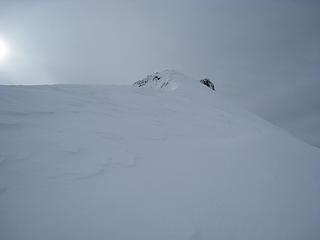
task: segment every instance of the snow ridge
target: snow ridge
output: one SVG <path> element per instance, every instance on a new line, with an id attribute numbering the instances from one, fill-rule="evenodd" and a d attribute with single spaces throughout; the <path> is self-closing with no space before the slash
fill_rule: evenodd
<path id="1" fill-rule="evenodd" d="M 47 240 L 88 240 L 112 239 L 123 240 L 184 240 L 188 239 L 209 240 L 213 239 L 282 240 L 320 239 L 320 185 L 320 150 L 297 140 L 265 121 L 231 104 L 219 93 L 215 94 L 208 86 L 172 70 L 153 74 L 134 84 L 146 89 L 138 89 L 131 86 L 58 85 L 36 86 L 0 86 L 0 239 Z"/>
<path id="2" fill-rule="evenodd" d="M 156 72 L 147 76 L 147 77 L 134 83 L 133 86 L 137 87 L 158 88 L 169 90 L 174 90 L 178 88 L 183 81 L 187 81 L 189 80 L 187 76 L 174 70 L 165 70 L 161 72 Z"/>

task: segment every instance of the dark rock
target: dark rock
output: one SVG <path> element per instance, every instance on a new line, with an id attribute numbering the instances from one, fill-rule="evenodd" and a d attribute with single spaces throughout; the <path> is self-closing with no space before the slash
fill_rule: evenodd
<path id="1" fill-rule="evenodd" d="M 205 79 L 200 80 L 200 82 L 210 88 L 214 91 L 215 91 L 215 87 L 213 83 L 208 79 L 207 78 Z"/>

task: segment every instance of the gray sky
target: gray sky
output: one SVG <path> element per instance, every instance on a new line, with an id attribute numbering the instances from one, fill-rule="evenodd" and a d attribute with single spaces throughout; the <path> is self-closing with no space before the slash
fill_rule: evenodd
<path id="1" fill-rule="evenodd" d="M 218 90 L 233 98 L 251 110 L 298 135 L 308 141 L 320 146 L 320 67 L 320 0 L 235 0 L 231 1 L 187 0 L 136 1 L 132 0 L 95 0 L 0 0 L 0 35 L 10 44 L 11 54 L 6 63 L 0 65 L 0 84 L 85 83 L 128 84 L 145 76 L 146 74 L 168 68 L 177 70 L 196 78 L 207 77 L 214 79 Z"/>

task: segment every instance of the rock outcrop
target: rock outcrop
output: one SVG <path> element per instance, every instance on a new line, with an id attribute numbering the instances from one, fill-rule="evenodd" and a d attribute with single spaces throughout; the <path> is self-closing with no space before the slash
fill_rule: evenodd
<path id="1" fill-rule="evenodd" d="M 134 83 L 133 86 L 138 87 L 156 88 L 170 90 L 174 90 L 180 87 L 184 88 L 193 89 L 199 84 L 196 80 L 190 78 L 185 75 L 174 70 L 165 70 L 161 72 L 156 72 L 147 76 L 147 77 Z M 215 90 L 215 86 L 214 86 L 213 82 L 206 78 L 206 79 L 199 80 L 201 84 L 203 84 L 213 90 Z"/>
<path id="2" fill-rule="evenodd" d="M 209 79 L 205 78 L 205 79 L 200 80 L 201 83 L 210 88 L 214 91 L 215 91 L 215 86 L 214 85 Z"/>

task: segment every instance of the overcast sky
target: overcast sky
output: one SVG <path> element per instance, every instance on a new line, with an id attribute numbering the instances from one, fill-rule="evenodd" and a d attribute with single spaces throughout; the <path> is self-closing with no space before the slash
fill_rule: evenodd
<path id="1" fill-rule="evenodd" d="M 0 36 L 10 44 L 11 53 L 6 62 L 0 65 L 0 84 L 86 83 L 130 84 L 150 73 L 168 68 L 177 70 L 196 78 L 209 77 L 215 81 L 217 90 L 233 98 L 246 107 L 277 124 L 284 127 L 308 141 L 320 146 L 320 0 L 223 0 L 219 1 L 199 0 L 137 0 L 99 0 L 0 0 Z"/>

